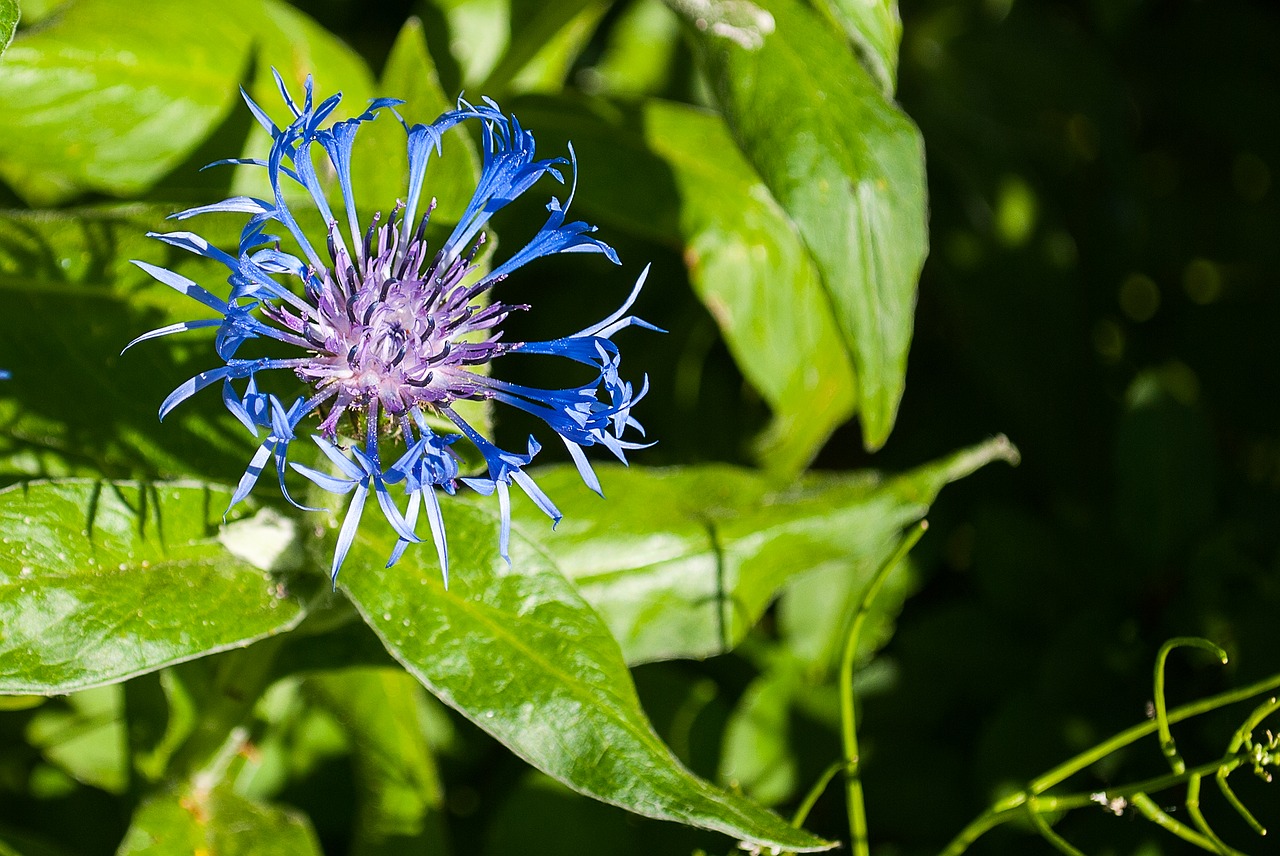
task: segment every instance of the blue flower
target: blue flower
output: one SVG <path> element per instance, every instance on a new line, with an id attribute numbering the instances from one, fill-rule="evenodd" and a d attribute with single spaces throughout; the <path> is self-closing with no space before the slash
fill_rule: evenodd
<path id="1" fill-rule="evenodd" d="M 360 128 L 402 102 L 377 98 L 355 119 L 329 122 L 340 94 L 316 103 L 309 77 L 302 104 L 293 101 L 278 73 L 275 81 L 294 120 L 281 128 L 246 94 L 248 108 L 273 138 L 268 159 L 219 161 L 265 168 L 273 198 L 238 197 L 173 214 L 179 221 L 215 211 L 249 215 L 234 253 L 215 247 L 196 234 L 182 231 L 150 235 L 175 247 L 224 264 L 229 271 L 226 299 L 172 271 L 136 260 L 150 276 L 202 303 L 218 317 L 172 324 L 141 335 L 131 343 L 193 329 L 214 328 L 218 364 L 183 383 L 161 404 L 160 418 L 203 387 L 222 382 L 225 407 L 256 437 L 267 432 L 235 490 L 231 506 L 245 499 L 272 461 L 284 498 L 296 505 L 285 483 L 290 468 L 329 492 L 351 496 L 331 566 L 335 580 L 354 538 L 370 492 L 399 537 L 387 566 L 418 541 L 417 520 L 424 511 L 447 585 L 448 556 L 438 490 L 452 495 L 462 483 L 483 494 L 497 494 L 501 517 L 500 553 L 507 558 L 510 527 L 510 485 L 514 483 L 557 523 L 562 515 L 525 470 L 541 448 L 532 435 L 524 454 L 500 449 L 461 417 L 453 405 L 462 399 L 501 402 L 538 417 L 561 437 L 588 488 L 601 489 L 582 449 L 600 444 L 620 460 L 641 444 L 623 438 L 628 429 L 643 433 L 630 411 L 647 391 L 647 380 L 637 391 L 618 376 L 619 354 L 612 335 L 630 325 L 658 329 L 628 314 L 646 278 L 647 267 L 620 309 L 605 320 L 564 338 L 541 342 L 504 342 L 500 326 L 511 312 L 530 307 L 486 300 L 486 293 L 517 269 L 538 258 L 562 252 L 597 253 L 619 264 L 615 250 L 593 236 L 596 228 L 580 221 L 566 222 L 569 204 L 550 199 L 547 221 L 528 243 L 487 272 L 474 263 L 491 217 L 545 176 L 563 184 L 565 168 L 575 170 L 575 157 L 535 160 L 534 136 L 487 98 L 480 106 L 464 102 L 429 124 L 406 124 L 409 184 L 384 221 L 379 213 L 364 227 L 359 223 L 350 174 L 353 143 Z M 484 159 L 477 187 L 460 221 L 439 248 L 429 247 L 424 235 L 434 203 L 422 204 L 426 163 L 448 129 L 467 121 L 480 122 Z M 594 381 L 551 391 L 490 377 L 486 367 L 502 356 L 519 353 L 559 356 L 594 369 Z M 312 439 L 339 473 L 333 476 L 288 460 L 289 452 L 305 417 L 318 420 Z M 287 407 L 276 394 L 258 391 L 258 374 L 284 369 L 310 389 Z M 328 228 L 322 246 L 306 235 L 288 199 L 300 187 Z M 488 472 L 463 478 L 454 444 L 464 438 L 478 448 Z M 326 160 L 338 180 L 345 224 L 330 206 L 315 164 Z M 295 356 L 239 356 L 244 344 L 266 338 L 298 350 Z M 436 433 L 426 416 L 444 417 L 459 433 Z M 407 510 L 402 512 L 392 491 L 403 492 Z M 354 426 L 354 439 L 339 436 L 343 426 Z"/>

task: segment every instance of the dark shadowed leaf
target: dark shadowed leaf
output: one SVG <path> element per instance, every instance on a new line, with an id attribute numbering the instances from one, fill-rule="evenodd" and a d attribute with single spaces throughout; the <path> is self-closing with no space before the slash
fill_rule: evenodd
<path id="1" fill-rule="evenodd" d="M 252 456 L 255 442 L 224 410 L 214 389 L 183 404 L 161 426 L 156 413 L 167 394 L 188 378 L 217 364 L 211 331 L 199 331 L 141 344 L 122 355 L 120 350 L 137 335 L 172 322 L 211 317 L 212 311 L 155 280 L 129 262 L 136 258 L 173 269 L 217 293 L 226 294 L 226 269 L 145 237 L 146 231 L 174 228 L 164 220 L 168 207 L 137 207 L 59 212 L 8 212 L 0 216 L 0 364 L 12 370 L 12 377 L 0 390 L 0 479 L 78 475 L 173 477 L 192 475 L 219 481 L 235 481 Z M 200 223 L 202 233 L 221 246 L 233 246 L 240 226 L 233 217 L 215 217 Z"/>
<path id="2" fill-rule="evenodd" d="M 0 693 L 58 694 L 116 682 L 174 663 L 232 648 L 290 629 L 304 615 L 300 602 L 288 591 L 289 579 L 262 572 L 231 553 L 217 541 L 217 527 L 230 496 L 226 489 L 199 485 L 118 483 L 69 480 L 31 483 L 0 491 L 0 676 Z"/>
<path id="3" fill-rule="evenodd" d="M 573 140 L 582 177 L 574 202 L 591 217 L 683 248 L 692 284 L 716 321 L 740 369 L 773 410 L 775 417 L 760 448 L 764 464 L 784 472 L 799 471 L 814 457 L 832 431 L 852 415 L 857 398 L 853 371 L 814 263 L 793 223 L 739 152 L 721 117 L 670 101 L 648 100 L 640 107 L 589 111 L 568 100 L 532 99 L 518 109 L 526 124 L 554 129 Z"/>
<path id="4" fill-rule="evenodd" d="M 322 852 L 308 820 L 298 812 L 249 800 L 233 792 L 228 785 L 204 791 L 197 786 L 185 791 L 161 794 L 146 801 L 138 809 L 126 836 L 117 852 L 118 856 L 171 856 L 175 854 L 207 854 L 221 856 L 308 856 Z"/>
<path id="5" fill-rule="evenodd" d="M 716 98 L 742 151 L 797 225 L 817 264 L 857 372 L 864 445 L 873 450 L 882 446 L 892 429 L 905 383 L 906 359 L 912 331 L 917 279 L 927 251 L 927 211 L 922 138 L 912 122 L 881 93 L 876 81 L 858 61 L 840 34 L 797 0 L 764 0 L 757 4 L 704 3 L 691 0 L 668 0 L 684 16 L 699 47 Z"/>
<path id="6" fill-rule="evenodd" d="M 236 100 L 236 84 L 248 62 L 252 37 L 242 24 L 260 4 L 249 0 L 227 0 L 215 6 L 177 4 L 158 0 L 131 3 L 126 12 L 117 0 L 83 0 L 70 4 L 46 25 L 19 33 L 0 64 L 0 115 L 5 116 L 5 133 L 0 136 L 0 176 L 32 204 L 55 204 L 89 189 L 119 196 L 139 193 L 182 161 L 229 111 Z M 0 9 L 0 41 L 4 35 L 4 4 Z"/>
<path id="7" fill-rule="evenodd" d="M 607 627 L 547 558 L 517 534 L 512 539 L 510 565 L 497 554 L 498 523 L 488 511 L 453 501 L 446 514 L 452 560 L 450 589 L 444 590 L 433 551 L 418 547 L 390 570 L 382 567 L 394 541 L 389 529 L 362 528 L 338 582 L 397 659 L 431 691 L 534 766 L 582 793 L 640 814 L 720 831 L 737 839 L 795 851 L 823 850 L 831 845 L 793 827 L 759 806 L 707 783 L 684 768 L 656 736 L 641 709 L 628 670 Z"/>
<path id="8" fill-rule="evenodd" d="M 347 669 L 307 678 L 303 689 L 336 717 L 351 738 L 359 802 L 354 833 L 354 852 L 366 856 L 401 854 L 410 852 L 447 853 L 443 808 L 444 794 L 421 721 L 426 695 L 421 685 L 401 669 Z"/>
<path id="9" fill-rule="evenodd" d="M 515 502 L 514 518 L 523 533 L 537 541 L 605 619 L 630 663 L 713 656 L 733 648 L 756 622 L 783 586 L 806 574 L 823 573 L 841 577 L 842 587 L 859 592 L 906 526 L 922 518 L 943 486 L 994 460 L 1013 460 L 1017 453 L 1003 436 L 895 477 L 872 471 L 804 476 L 797 484 L 781 484 L 755 471 L 718 465 L 663 470 L 597 466 L 607 501 L 583 491 L 576 471 L 571 465 L 538 471 L 537 481 L 566 515 L 554 533 L 531 502 Z"/>

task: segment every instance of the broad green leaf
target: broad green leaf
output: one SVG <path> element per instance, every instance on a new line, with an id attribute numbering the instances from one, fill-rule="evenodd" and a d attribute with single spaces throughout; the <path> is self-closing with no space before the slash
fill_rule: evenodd
<path id="1" fill-rule="evenodd" d="M 718 777 L 732 787 L 740 789 L 765 805 L 776 805 L 790 798 L 799 785 L 798 761 L 790 749 L 793 701 L 802 678 L 795 669 L 776 669 L 765 673 L 749 685 L 726 727 Z"/>
<path id="2" fill-rule="evenodd" d="M 834 430 L 852 415 L 856 401 L 855 378 L 816 267 L 796 228 L 737 149 L 721 117 L 682 105 L 652 99 L 637 108 L 588 113 L 568 102 L 539 99 L 521 107 L 520 115 L 528 126 L 554 128 L 573 139 L 581 173 L 575 210 L 682 247 L 694 288 L 715 319 L 740 369 L 775 413 L 760 449 L 763 461 L 773 469 L 796 473 L 810 461 Z"/>
<path id="3" fill-rule="evenodd" d="M 406 102 L 395 109 L 411 124 L 427 123 L 456 106 L 441 88 L 436 67 L 428 50 L 422 23 L 411 17 L 401 29 L 392 48 L 379 83 L 379 95 L 401 99 Z M 402 126 L 389 115 L 364 126 L 358 136 L 353 159 L 353 183 L 356 196 L 371 195 L 370 210 L 381 209 L 385 215 L 397 199 L 405 198 L 408 178 L 406 135 Z M 460 219 L 475 190 L 479 176 L 480 162 L 474 141 L 460 128 L 447 134 L 440 154 L 430 156 L 424 188 L 425 197 L 438 201 L 431 221 L 441 223 L 441 238 L 447 236 L 443 226 L 450 227 Z"/>
<path id="4" fill-rule="evenodd" d="M 294 627 L 304 614 L 298 598 L 287 590 L 290 580 L 265 573 L 232 555 L 215 540 L 218 523 L 230 497 L 227 489 L 195 485 L 70 480 L 24 484 L 0 491 L 0 581 L 0 693 L 59 694 L 120 681 L 164 666 L 240 646 Z"/>
<path id="5" fill-rule="evenodd" d="M 508 88 L 523 92 L 540 91 L 559 91 L 564 85 L 566 76 L 575 58 L 586 44 L 609 5 L 601 0 L 565 0 L 555 3 L 547 3 L 540 0 L 511 0 L 511 32 L 515 35 L 479 90 L 488 93 L 495 93 Z"/>
<path id="6" fill-rule="evenodd" d="M 407 673 L 398 669 L 351 669 L 314 676 L 306 680 L 304 690 L 337 717 L 351 738 L 359 799 L 354 833 L 356 854 L 444 853 L 447 849 L 443 811 L 444 796 L 432 753 L 419 719 L 426 700 L 422 686 Z"/>
<path id="7" fill-rule="evenodd" d="M 373 75 L 364 61 L 347 45 L 307 15 L 282 0 L 256 0 L 259 8 L 251 22 L 255 48 L 253 81 L 246 87 L 253 98 L 280 127 L 294 118 L 282 99 L 272 73 L 273 69 L 279 72 L 293 98 L 301 102 L 305 80 L 312 76 L 318 101 L 340 91 L 344 97 L 332 115 L 333 119 L 348 118 L 362 113 L 376 93 Z M 233 193 L 272 198 L 265 169 L 258 167 L 238 167 L 233 182 Z M 270 147 L 270 136 L 255 122 L 244 153 L 226 152 L 219 157 L 249 157 L 265 159 Z M 301 217 L 304 228 L 324 228 L 317 216 L 313 220 Z M 305 199 L 305 191 L 286 181 L 290 195 Z"/>
<path id="8" fill-rule="evenodd" d="M 173 856 L 177 854 L 206 854 L 216 856 L 318 856 L 322 851 L 308 820 L 298 812 L 245 799 L 226 787 L 204 790 L 194 787 L 183 791 L 170 792 L 155 796 L 143 803 L 135 814 L 128 832 L 117 852 L 118 856 Z"/>
<path id="9" fill-rule="evenodd" d="M 898 10 L 897 0 L 819 0 L 816 7 L 840 26 L 854 46 L 860 59 L 880 85 L 881 91 L 889 98 L 895 91 L 899 48 L 902 32 L 902 25 Z"/>
<path id="10" fill-rule="evenodd" d="M 733 648 L 757 621 L 782 587 L 807 574 L 824 573 L 839 577 L 849 589 L 860 592 L 904 527 L 922 518 L 943 487 L 994 460 L 1015 460 L 1016 452 L 1001 436 L 901 475 L 887 476 L 874 472 L 809 474 L 794 484 L 784 484 L 754 471 L 717 464 L 666 470 L 596 466 L 607 501 L 585 491 L 573 466 L 553 467 L 536 472 L 536 481 L 565 514 L 554 533 L 530 501 L 514 502 L 513 519 L 522 533 L 536 540 L 602 616 L 631 664 L 668 659 L 709 657 Z"/>
<path id="11" fill-rule="evenodd" d="M 11 43 L 16 31 L 21 15 L 21 10 L 16 0 L 0 0 L 0 55 L 2 55 Z"/>
<path id="12" fill-rule="evenodd" d="M 479 85 L 487 76 L 501 56 L 510 39 L 511 0 L 430 0 L 443 13 L 449 32 L 448 46 L 459 67 L 462 90 L 468 91 Z"/>
<path id="13" fill-rule="evenodd" d="M 196 332 L 143 343 L 122 355 L 121 350 L 134 336 L 168 323 L 213 315 L 207 308 L 156 281 L 128 261 L 136 258 L 170 268 L 219 293 L 226 294 L 226 269 L 145 237 L 147 230 L 166 230 L 167 207 L 133 207 L 59 212 L 8 212 L 0 214 L 0 364 L 13 373 L 0 390 L 0 479 L 77 475 L 166 478 L 189 476 L 233 482 L 245 468 L 256 443 L 224 410 L 214 389 L 183 404 L 161 425 L 156 416 L 161 402 L 180 382 L 218 363 L 210 331 Z M 203 220 L 199 231 L 221 246 L 234 246 L 240 225 L 235 217 L 216 217 Z"/>
<path id="14" fill-rule="evenodd" d="M 717 100 L 742 151 L 798 227 L 817 264 L 857 372 L 864 444 L 869 450 L 882 447 L 892 428 L 904 387 L 918 277 L 927 251 L 927 207 L 922 138 L 912 122 L 880 92 L 875 79 L 860 65 L 843 39 L 799 0 L 762 0 L 758 3 L 669 1 L 685 18 L 698 45 Z"/>
<path id="15" fill-rule="evenodd" d="M 802 831 L 747 800 L 716 788 L 686 770 L 654 733 L 639 704 L 628 670 L 608 629 L 548 559 L 518 534 L 512 537 L 510 565 L 497 554 L 498 522 L 486 510 L 452 501 L 445 512 L 452 558 L 449 590 L 444 589 L 432 550 L 413 549 L 391 570 L 383 566 L 395 540 L 388 528 L 362 527 L 338 582 L 391 652 L 428 689 L 537 768 L 579 792 L 640 814 L 715 830 L 760 846 L 808 852 L 833 846 Z"/>
<path id="16" fill-rule="evenodd" d="M 587 82 L 603 94 L 619 96 L 633 96 L 656 94 L 664 89 L 673 72 L 673 63 L 679 43 L 679 20 L 660 0 L 640 0 L 625 6 L 609 30 L 606 44 L 600 59 L 588 72 Z"/>
<path id="17" fill-rule="evenodd" d="M 236 98 L 236 84 L 249 59 L 251 36 L 241 22 L 253 18 L 254 0 L 227 0 L 215 6 L 191 6 L 160 0 L 78 0 L 44 26 L 19 33 L 0 64 L 0 115 L 5 117 L 5 133 L 0 136 L 0 174 L 28 203 L 52 205 L 90 190 L 124 197 L 141 192 L 182 161 L 229 111 Z"/>
<path id="18" fill-rule="evenodd" d="M 781 596 L 777 611 L 778 626 L 788 653 L 808 666 L 811 673 L 820 678 L 833 674 L 838 665 L 846 638 L 846 632 L 871 576 L 887 560 L 898 545 L 898 539 L 893 538 L 859 556 L 855 574 L 839 567 L 824 568 L 794 581 Z M 913 566 L 909 560 L 890 574 L 873 605 L 862 634 L 857 652 L 859 663 L 864 662 L 892 638 L 896 618 L 906 600 L 918 585 Z"/>

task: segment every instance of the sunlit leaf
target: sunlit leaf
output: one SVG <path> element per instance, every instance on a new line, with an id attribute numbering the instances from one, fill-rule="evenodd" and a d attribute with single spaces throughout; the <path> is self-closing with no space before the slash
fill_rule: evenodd
<path id="1" fill-rule="evenodd" d="M 228 552 L 216 539 L 217 527 L 230 495 L 227 489 L 194 485 L 120 483 L 69 480 L 18 485 L 0 492 L 0 538 L 7 546 L 0 553 L 0 693 L 57 694 L 116 682 L 174 663 L 237 647 L 292 628 L 304 614 L 298 598 L 289 592 L 290 579 L 266 574 Z"/>
<path id="2" fill-rule="evenodd" d="M 898 50 L 903 30 L 896 0 L 818 0 L 817 7 L 837 22 L 854 45 L 862 62 L 875 77 L 885 95 L 892 98 L 896 85 Z"/>
<path id="3" fill-rule="evenodd" d="M 582 491 L 575 468 L 568 466 L 541 470 L 536 480 L 566 515 L 554 532 L 528 501 L 516 502 L 514 516 L 521 531 L 538 542 L 604 618 L 631 663 L 715 655 L 731 649 L 756 622 L 784 585 L 815 573 L 841 577 L 841 590 L 860 591 L 906 526 L 922 518 L 942 487 L 994 460 L 1012 460 L 1016 453 L 1002 436 L 895 477 L 869 472 L 809 474 L 795 484 L 781 484 L 757 472 L 717 464 L 666 470 L 597 466 L 607 501 Z"/>
<path id="4" fill-rule="evenodd" d="M 639 0 L 626 6 L 608 31 L 607 41 L 599 61 L 588 71 L 587 82 L 605 94 L 631 96 L 660 93 L 674 73 L 673 62 L 679 43 L 680 28 L 678 18 L 659 0 Z"/>
<path id="5" fill-rule="evenodd" d="M 538 99 L 519 106 L 525 123 L 567 135 L 578 154 L 581 182 L 575 199 L 578 209 L 603 222 L 682 247 L 693 286 L 716 321 L 740 369 L 775 413 L 760 450 L 768 466 L 788 473 L 803 469 L 835 429 L 852 415 L 857 397 L 853 372 L 816 267 L 795 226 L 739 152 L 722 118 L 702 110 L 653 99 L 634 109 L 586 111 L 571 102 Z"/>
<path id="6" fill-rule="evenodd" d="M 498 555 L 498 521 L 484 509 L 453 501 L 446 516 L 452 556 L 450 589 L 444 590 L 432 550 L 413 549 L 392 569 L 382 567 L 395 539 L 390 530 L 361 530 L 338 582 L 397 659 L 431 691 L 534 766 L 582 793 L 640 814 L 716 830 L 738 839 L 795 851 L 817 851 L 831 846 L 742 798 L 716 788 L 687 771 L 655 735 L 641 709 L 627 668 L 609 631 L 574 588 L 540 552 L 518 535 L 512 537 L 510 565 Z"/>
<path id="7" fill-rule="evenodd" d="M 927 249 L 927 207 L 922 138 L 912 122 L 880 92 L 876 81 L 859 62 L 839 34 L 796 0 L 762 0 L 758 3 L 709 3 L 669 0 L 683 14 L 698 45 L 717 100 L 742 151 L 798 227 L 817 264 L 857 372 L 864 445 L 871 450 L 881 447 L 892 429 L 905 383 L 906 361 L 912 333 L 917 281 Z"/>
<path id="8" fill-rule="evenodd" d="M 16 0 L 0 0 L 0 56 L 4 53 L 14 37 L 21 14 L 21 10 Z"/>
<path id="9" fill-rule="evenodd" d="M 232 108 L 240 75 L 248 64 L 251 35 L 240 22 L 250 18 L 259 4 L 251 0 L 227 0 L 215 6 L 190 6 L 162 1 L 79 0 L 43 26 L 19 33 L 0 64 L 0 115 L 5 116 L 5 133 L 0 136 L 0 176 L 32 204 L 55 204 L 89 190 L 124 196 L 141 192 L 183 160 Z M 5 34 L 4 3 L 0 8 L 0 41 Z"/>

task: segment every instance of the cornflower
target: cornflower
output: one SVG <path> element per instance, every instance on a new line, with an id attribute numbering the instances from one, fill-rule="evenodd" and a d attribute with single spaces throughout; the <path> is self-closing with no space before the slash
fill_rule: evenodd
<path id="1" fill-rule="evenodd" d="M 536 258 L 558 253 L 598 253 L 618 265 L 618 256 L 585 221 L 566 222 L 569 204 L 550 198 L 547 221 L 527 244 L 486 272 L 476 261 L 490 217 L 547 175 L 564 184 L 563 167 L 577 172 L 572 146 L 568 158 L 535 159 L 534 136 L 488 98 L 478 106 L 463 101 L 430 124 L 408 124 L 393 111 L 398 99 L 378 98 L 353 119 L 330 122 L 341 93 L 316 103 L 310 77 L 300 106 L 276 72 L 276 83 L 293 120 L 281 128 L 244 92 L 248 108 L 273 139 L 267 160 L 228 159 L 217 164 L 249 164 L 266 170 L 273 198 L 240 196 L 173 214 L 178 221 L 217 211 L 249 215 L 234 255 L 189 232 L 149 233 L 162 242 L 226 265 L 230 290 L 226 300 L 176 272 L 141 261 L 133 262 L 152 277 L 207 306 L 219 317 L 170 324 L 142 335 L 127 345 L 181 331 L 216 327 L 215 351 L 222 364 L 201 372 L 175 389 L 160 407 L 160 419 L 199 390 L 222 381 L 224 406 L 256 437 L 266 433 L 234 491 L 230 508 L 246 498 L 270 463 L 286 500 L 300 508 L 285 484 L 290 468 L 329 492 L 350 496 L 330 568 L 334 582 L 354 540 L 370 492 L 399 538 L 386 564 L 392 566 L 410 544 L 426 540 L 416 532 L 424 512 L 447 586 L 449 558 L 438 491 L 454 494 L 460 482 L 485 495 L 497 494 L 501 520 L 499 550 L 509 562 L 510 484 L 517 484 L 555 524 L 562 514 L 525 470 L 541 448 L 532 435 L 524 453 L 499 449 L 456 411 L 458 400 L 502 402 L 539 418 L 560 436 L 587 487 L 601 491 L 583 448 L 600 444 L 620 460 L 641 444 L 623 438 L 628 428 L 644 434 L 630 410 L 647 392 L 647 377 L 638 392 L 620 377 L 615 333 L 631 325 L 659 329 L 628 314 L 649 272 L 646 266 L 622 307 L 598 323 L 563 338 L 537 342 L 504 342 L 501 326 L 509 314 L 529 306 L 484 300 L 490 289 Z M 362 125 L 392 112 L 407 131 L 407 192 L 382 223 L 380 212 L 362 229 L 351 179 L 352 147 Z M 481 123 L 483 162 L 476 189 L 459 222 L 437 250 L 424 237 L 435 201 L 422 205 L 427 158 L 441 151 L 444 132 L 467 120 Z M 486 367 L 508 354 L 553 355 L 593 368 L 596 376 L 587 384 L 559 389 L 534 388 L 490 376 Z M 319 419 L 313 439 L 338 474 L 328 474 L 288 459 L 304 418 Z M 327 227 L 322 253 L 303 230 L 284 189 L 298 185 Z M 275 393 L 259 391 L 258 374 L 286 369 L 310 389 L 287 406 Z M 329 204 L 314 161 L 319 157 L 333 169 L 342 196 L 342 225 Z M 298 356 L 239 356 L 243 345 L 263 337 L 298 349 Z M 466 477 L 453 445 L 464 438 L 480 452 L 488 472 Z M 458 433 L 437 433 L 427 416 L 451 423 Z M 284 229 L 289 250 L 267 228 Z M 354 426 L 354 439 L 339 435 L 344 422 Z M 392 489 L 403 493 L 403 512 Z"/>

